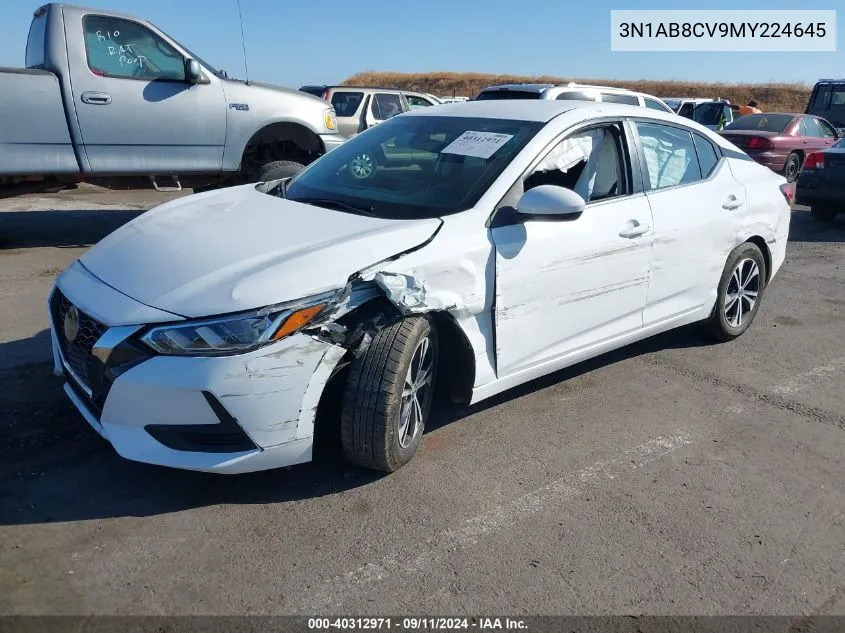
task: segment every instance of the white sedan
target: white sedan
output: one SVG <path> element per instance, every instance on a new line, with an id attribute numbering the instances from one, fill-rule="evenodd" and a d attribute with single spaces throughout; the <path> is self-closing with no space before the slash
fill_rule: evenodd
<path id="1" fill-rule="evenodd" d="M 752 324 L 766 288 L 784 261 L 790 218 L 791 191 L 784 178 L 759 165 L 726 140 L 691 121 L 639 107 L 575 101 L 483 101 L 421 109 L 391 119 L 351 139 L 289 180 L 234 187 L 176 199 L 145 213 L 105 238 L 59 275 L 49 301 L 55 370 L 66 377 L 65 391 L 89 423 L 127 459 L 181 468 L 234 474 L 310 461 L 317 412 L 329 384 L 343 394 L 340 431 L 346 456 L 356 464 L 391 472 L 408 462 L 419 448 L 435 391 L 454 402 L 475 403 L 514 386 L 659 332 L 698 321 L 719 341 L 738 337 Z"/>

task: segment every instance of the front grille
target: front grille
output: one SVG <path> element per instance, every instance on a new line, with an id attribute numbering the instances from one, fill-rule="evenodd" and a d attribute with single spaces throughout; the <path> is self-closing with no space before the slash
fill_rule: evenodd
<path id="1" fill-rule="evenodd" d="M 91 364 L 93 346 L 108 328 L 77 308 L 79 325 L 78 332 L 72 341 L 67 340 L 64 323 L 72 304 L 57 288 L 52 299 L 51 311 L 53 318 L 53 322 L 60 348 L 66 362 L 88 389 L 92 389 Z"/>

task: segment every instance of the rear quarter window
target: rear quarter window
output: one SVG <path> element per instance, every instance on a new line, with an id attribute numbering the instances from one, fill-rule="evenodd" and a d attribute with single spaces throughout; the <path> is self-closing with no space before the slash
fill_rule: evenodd
<path id="1" fill-rule="evenodd" d="M 358 110 L 364 96 L 363 92 L 341 91 L 335 91 L 331 98 L 331 104 L 334 108 L 337 116 L 344 117 L 353 116 Z"/>
<path id="2" fill-rule="evenodd" d="M 31 23 L 27 41 L 25 57 L 25 64 L 26 68 L 41 69 L 45 68 L 45 48 L 47 17 L 46 11 L 37 17 L 34 17 Z"/>

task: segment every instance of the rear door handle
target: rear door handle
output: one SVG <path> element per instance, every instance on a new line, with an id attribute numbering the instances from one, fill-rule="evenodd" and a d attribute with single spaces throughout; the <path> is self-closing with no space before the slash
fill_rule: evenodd
<path id="1" fill-rule="evenodd" d="M 738 200 L 735 196 L 731 195 L 724 203 L 723 201 L 722 208 L 729 210 L 734 210 L 743 205 L 742 201 Z"/>
<path id="2" fill-rule="evenodd" d="M 625 238 L 633 238 L 638 237 L 644 234 L 649 231 L 650 227 L 649 225 L 639 225 L 625 229 L 619 233 L 619 236 Z"/>
<path id="3" fill-rule="evenodd" d="M 108 93 L 87 91 L 81 94 L 81 99 L 85 104 L 100 105 L 105 105 L 110 104 L 112 99 Z"/>

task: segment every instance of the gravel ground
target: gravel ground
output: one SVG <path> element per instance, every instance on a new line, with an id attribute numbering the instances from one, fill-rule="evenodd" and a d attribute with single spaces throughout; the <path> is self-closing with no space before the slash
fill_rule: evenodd
<path id="1" fill-rule="evenodd" d="M 786 264 L 769 289 L 754 326 L 735 343 L 705 344 L 689 329 L 669 333 L 520 387 L 480 405 L 439 415 L 426 434 L 421 451 L 408 467 L 387 477 L 348 467 L 331 451 L 310 465 L 227 478 L 147 466 L 122 460 L 72 409 L 51 372 L 45 301 L 55 274 L 111 230 L 171 196 L 149 192 L 111 192 L 84 186 L 78 190 L 0 200 L 0 420 L 0 614 L 424 614 L 428 613 L 599 614 L 724 614 L 845 615 L 845 275 L 845 222 L 821 226 L 804 210 L 795 210 Z"/>

